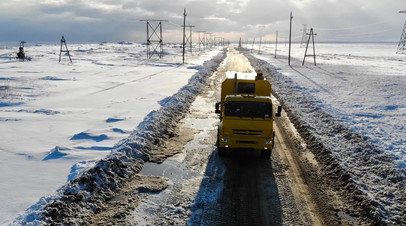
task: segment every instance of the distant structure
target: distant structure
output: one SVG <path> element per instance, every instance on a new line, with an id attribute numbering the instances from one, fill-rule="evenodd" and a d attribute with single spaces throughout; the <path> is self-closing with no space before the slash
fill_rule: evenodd
<path id="1" fill-rule="evenodd" d="M 59 63 L 61 60 L 62 52 L 66 52 L 69 57 L 71 63 L 72 61 L 67 45 L 64 37 L 63 35 L 61 39 L 60 53 L 59 58 Z M 63 45 L 65 46 L 65 50 L 63 50 Z"/>
<path id="2" fill-rule="evenodd" d="M 308 56 L 312 56 L 314 59 L 314 66 L 316 66 L 316 57 L 315 48 L 314 39 L 314 35 L 318 35 L 313 33 L 313 28 L 310 28 L 310 33 L 308 33 L 309 37 L 307 41 L 306 48 L 303 61 L 302 63 L 302 67 L 304 65 L 306 57 Z M 308 47 L 310 42 L 310 39 L 312 39 L 313 50 L 313 54 L 307 54 Z"/>
<path id="3" fill-rule="evenodd" d="M 17 54 L 17 59 L 23 60 L 24 61 L 26 57 L 25 54 L 24 48 L 24 44 L 26 43 L 25 41 L 21 41 L 20 43 L 19 52 Z"/>
<path id="4" fill-rule="evenodd" d="M 147 32 L 147 58 L 149 59 L 155 54 L 157 54 L 161 59 L 163 56 L 163 49 L 162 28 L 162 22 L 165 21 L 165 22 L 168 20 L 141 20 L 139 21 L 144 21 L 146 22 Z M 151 23 L 157 23 L 155 22 L 159 23 L 155 26 L 152 26 Z"/>
<path id="5" fill-rule="evenodd" d="M 405 47 L 406 43 L 406 20 L 402 31 L 402 32 L 398 46 L 396 53 L 399 54 L 404 54 Z M 399 11 L 399 13 L 406 13 L 406 10 L 401 10 L 403 11 Z"/>
<path id="6" fill-rule="evenodd" d="M 202 47 L 205 51 L 205 32 L 207 31 L 197 31 L 199 34 L 198 38 L 199 42 L 199 51 L 201 51 L 201 46 L 204 46 Z"/>
<path id="7" fill-rule="evenodd" d="M 307 32 L 307 27 L 306 29 L 307 25 L 305 24 L 303 24 L 303 29 L 300 31 L 303 31 L 302 36 L 301 42 L 300 45 L 301 48 L 305 47 Z"/>
<path id="8" fill-rule="evenodd" d="M 189 28 L 189 34 L 188 36 L 185 32 L 184 36 L 185 34 L 185 45 L 188 45 L 189 43 L 190 49 L 191 54 L 192 52 L 192 46 L 193 48 L 192 41 L 192 28 L 196 26 L 190 25 L 186 25 L 184 26 Z"/>

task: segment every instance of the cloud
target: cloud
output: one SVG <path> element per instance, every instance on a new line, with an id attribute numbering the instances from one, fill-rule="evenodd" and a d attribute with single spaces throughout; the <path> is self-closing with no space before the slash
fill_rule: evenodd
<path id="1" fill-rule="evenodd" d="M 163 24 L 164 36 L 164 42 L 181 42 L 183 18 L 183 9 L 187 10 L 186 24 L 195 26 L 194 31 L 204 31 L 213 33 L 218 37 L 222 36 L 236 42 L 241 37 L 250 39 L 263 37 L 270 38 L 278 31 L 281 37 L 287 36 L 289 29 L 289 13 L 293 12 L 293 38 L 300 41 L 301 37 L 303 24 L 307 24 L 308 28 L 313 27 L 318 36 L 316 40 L 325 41 L 397 41 L 399 37 L 406 15 L 397 13 L 405 8 L 403 0 L 389 0 L 385 1 L 377 0 L 327 0 L 217 0 L 208 2 L 207 0 L 58 0 L 9 0 L 0 2 L 0 25 L 3 29 L 0 33 L 0 41 L 11 41 L 23 39 L 29 41 L 47 41 L 58 40 L 62 34 L 76 42 L 125 41 L 145 42 L 146 33 L 145 24 L 141 19 L 156 19 L 169 20 Z"/>

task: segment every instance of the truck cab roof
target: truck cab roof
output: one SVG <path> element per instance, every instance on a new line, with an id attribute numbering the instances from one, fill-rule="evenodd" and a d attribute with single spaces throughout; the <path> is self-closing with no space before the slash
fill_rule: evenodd
<path id="1" fill-rule="evenodd" d="M 224 101 L 226 102 L 229 101 L 249 101 L 266 102 L 272 102 L 272 100 L 270 96 L 260 96 L 249 94 L 232 94 L 226 96 Z"/>

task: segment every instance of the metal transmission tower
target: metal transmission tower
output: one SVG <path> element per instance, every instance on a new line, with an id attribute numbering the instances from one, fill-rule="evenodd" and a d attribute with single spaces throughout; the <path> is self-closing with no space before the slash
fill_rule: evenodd
<path id="1" fill-rule="evenodd" d="M 161 59 L 163 56 L 163 51 L 162 30 L 162 22 L 166 22 L 168 20 L 139 20 L 142 21 L 146 21 L 147 33 L 147 56 L 149 59 L 155 54 L 157 54 Z M 156 26 L 151 25 L 151 22 L 154 23 L 158 22 Z M 159 33 L 158 31 L 159 28 Z"/>
<path id="2" fill-rule="evenodd" d="M 205 36 L 204 32 L 207 32 L 205 31 L 197 31 L 199 34 L 198 38 L 199 40 L 199 51 L 201 51 L 201 46 L 202 44 L 204 49 L 205 47 Z"/>
<path id="3" fill-rule="evenodd" d="M 69 57 L 71 63 L 72 61 L 67 45 L 64 37 L 63 35 L 61 39 L 60 53 L 59 58 L 59 63 L 61 60 L 62 52 L 66 52 Z M 63 45 L 65 46 L 65 50 L 63 50 Z"/>
<path id="4" fill-rule="evenodd" d="M 306 38 L 307 28 L 306 29 L 307 25 L 305 24 L 303 24 L 303 29 L 300 31 L 303 31 L 302 37 L 300 45 L 301 49 L 302 48 L 304 47 L 306 42 Z"/>
<path id="5" fill-rule="evenodd" d="M 203 35 L 205 35 L 205 42 L 204 40 L 205 45 L 205 49 L 208 48 L 209 48 L 210 39 L 208 38 L 210 37 L 212 33 L 207 33 L 207 32 Z"/>
<path id="6" fill-rule="evenodd" d="M 190 46 L 190 51 L 192 54 L 192 28 L 196 26 L 191 25 L 187 25 L 184 27 L 189 27 L 190 29 L 190 31 L 188 37 L 186 33 L 185 36 L 185 45 L 189 44 Z"/>
<path id="7" fill-rule="evenodd" d="M 402 31 L 402 32 L 398 46 L 396 53 L 399 54 L 403 54 L 405 49 L 406 41 L 406 20 L 404 26 L 404 27 Z M 399 11 L 399 13 L 406 13 L 406 10 L 401 10 L 403 11 Z"/>
<path id="8" fill-rule="evenodd" d="M 313 56 L 314 60 L 314 64 L 316 67 L 316 57 L 315 48 L 314 39 L 314 35 L 318 35 L 313 33 L 313 28 L 312 29 L 311 27 L 310 32 L 311 33 L 306 34 L 309 35 L 309 36 L 306 47 L 304 58 L 302 63 L 302 67 L 304 65 L 306 57 L 309 56 Z M 307 52 L 310 41 L 311 38 L 312 40 L 313 50 L 313 54 L 309 54 L 308 56 Z"/>

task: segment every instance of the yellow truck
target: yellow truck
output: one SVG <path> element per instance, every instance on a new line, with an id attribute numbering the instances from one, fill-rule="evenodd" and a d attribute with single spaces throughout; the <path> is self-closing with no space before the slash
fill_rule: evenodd
<path id="1" fill-rule="evenodd" d="M 274 144 L 274 136 L 273 124 L 274 118 L 281 115 L 281 106 L 278 106 L 276 114 L 273 111 L 273 106 L 271 98 L 271 84 L 267 81 L 263 79 L 262 73 L 257 73 L 256 77 L 241 76 L 245 78 L 238 78 L 237 72 L 233 78 L 226 77 L 221 86 L 221 102 L 216 103 L 216 113 L 220 115 L 220 123 L 218 127 L 218 135 L 217 140 L 218 154 L 222 156 L 226 155 L 228 149 L 241 149 L 239 148 L 261 150 L 261 156 L 269 159 L 271 155 Z"/>

